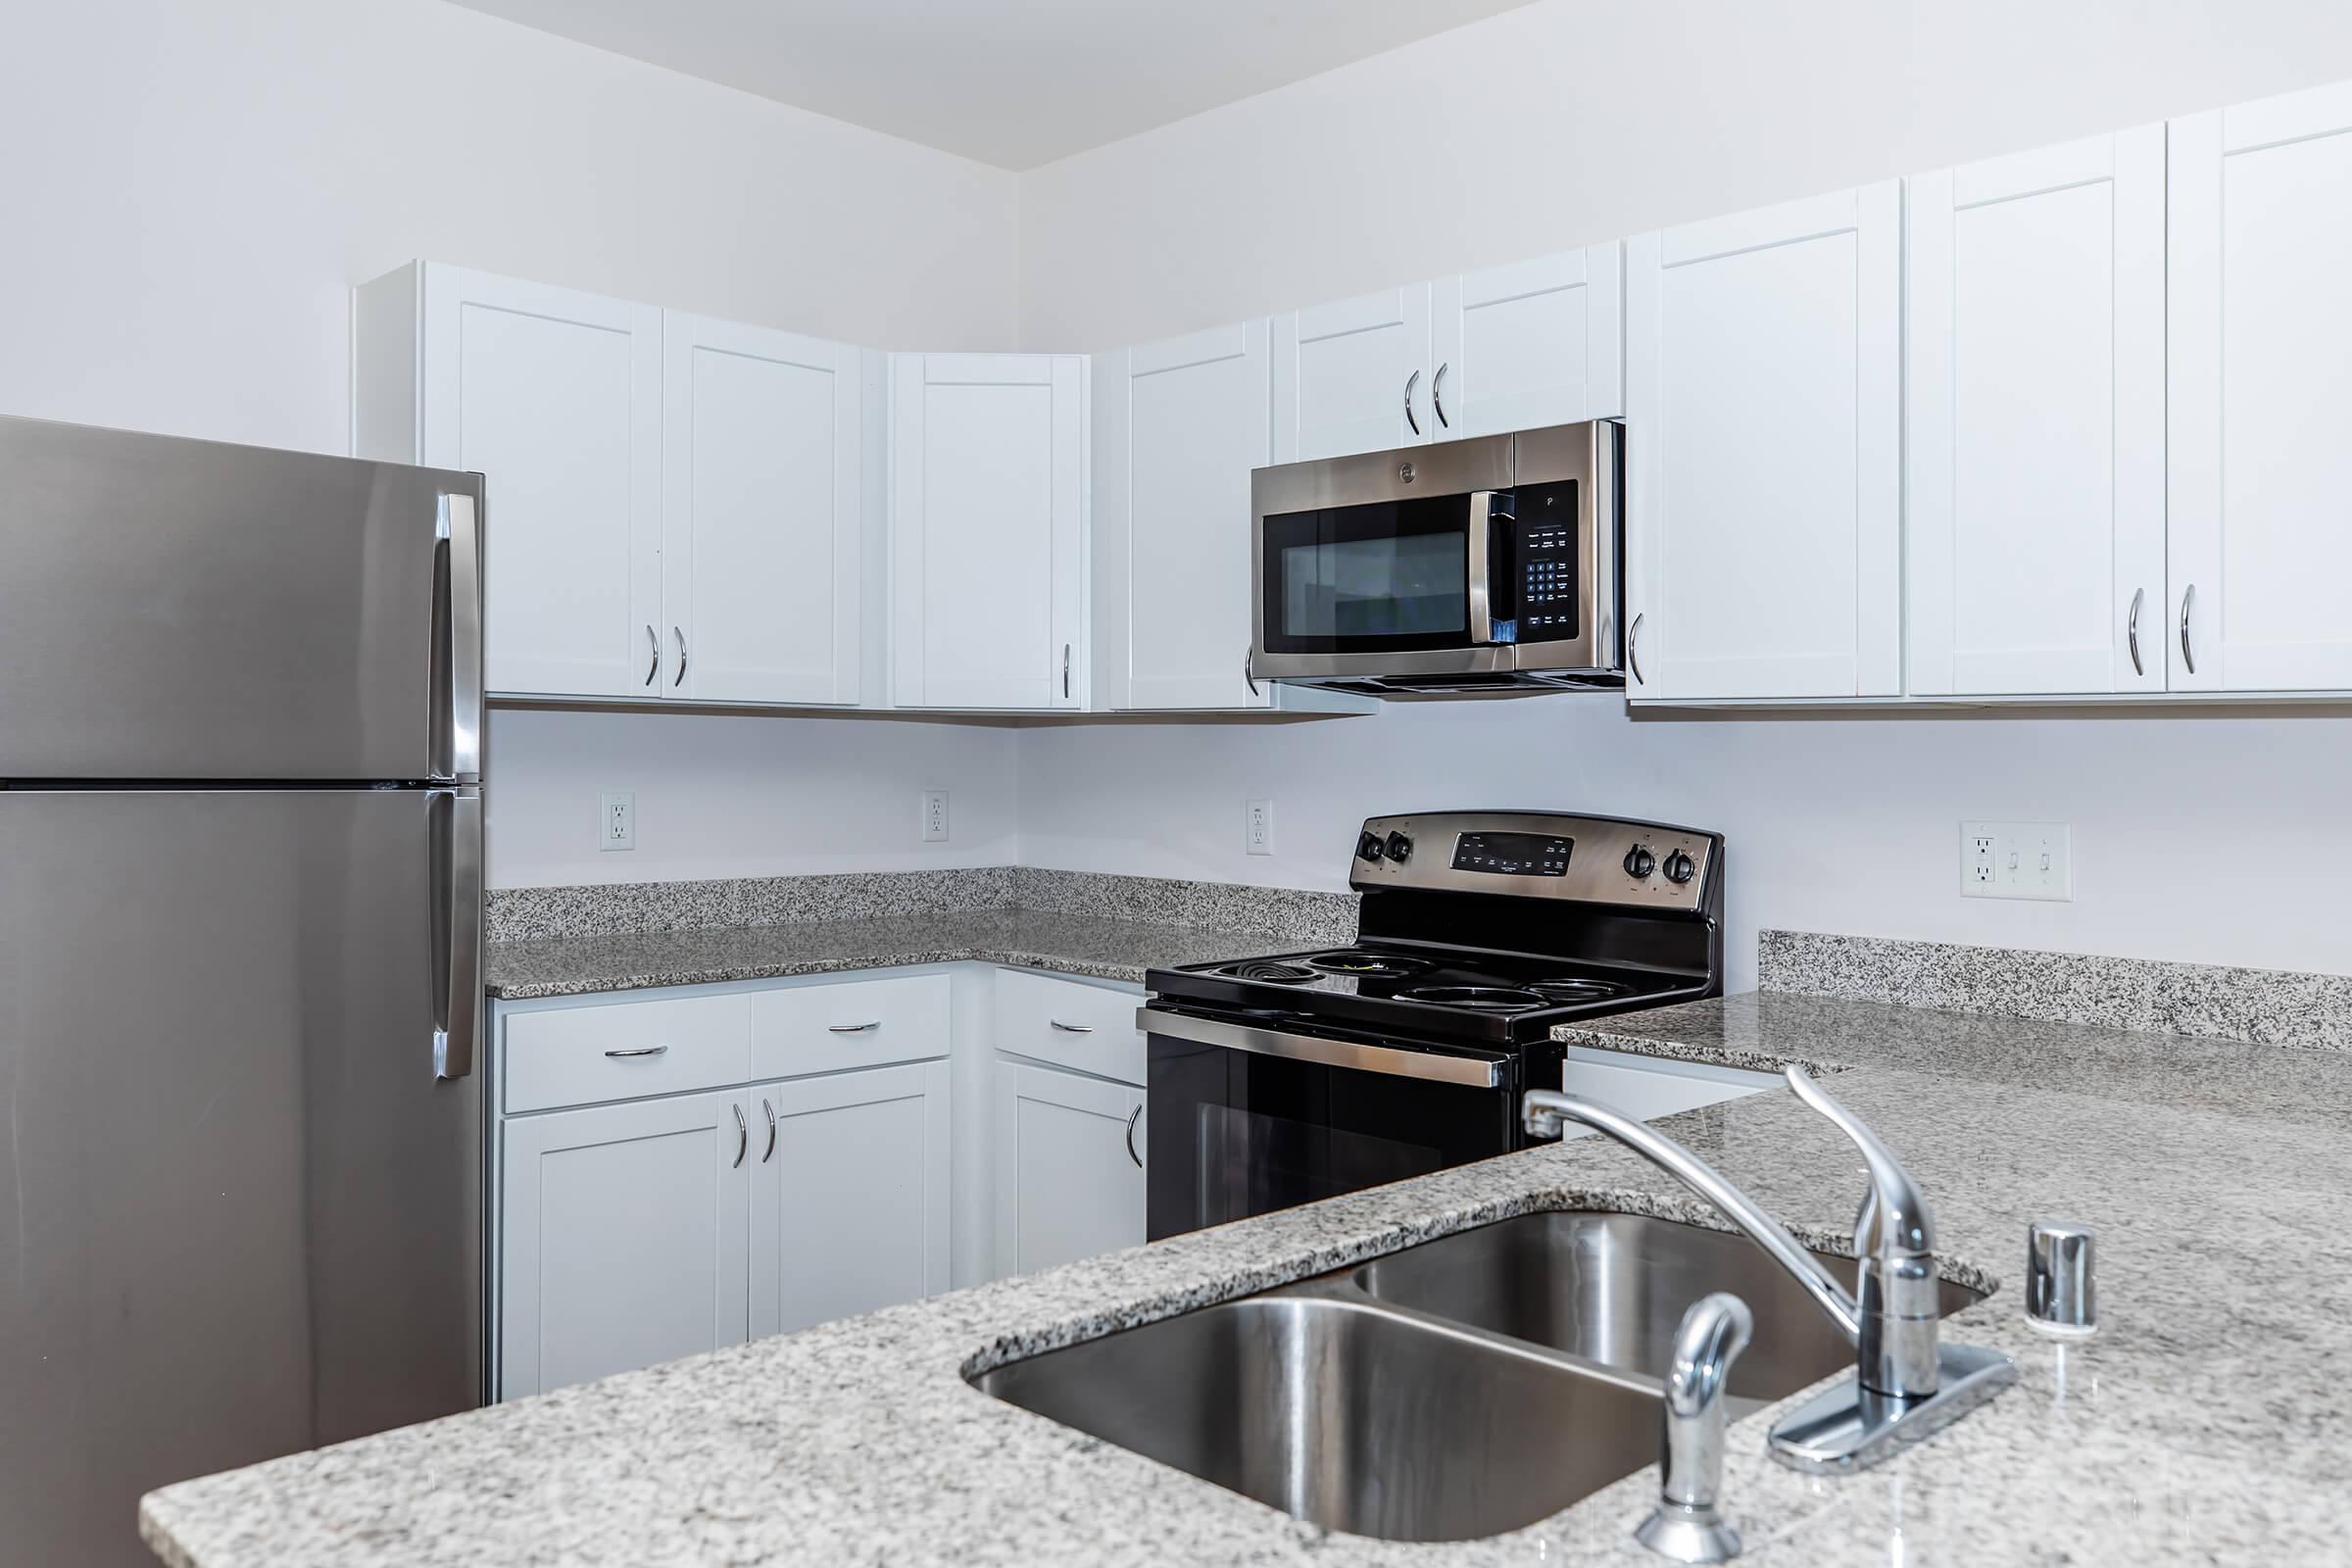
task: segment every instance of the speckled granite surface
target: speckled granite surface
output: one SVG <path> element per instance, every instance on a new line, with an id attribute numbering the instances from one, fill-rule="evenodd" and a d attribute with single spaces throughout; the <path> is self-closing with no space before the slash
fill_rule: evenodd
<path id="1" fill-rule="evenodd" d="M 1766 929 L 1759 937 L 1760 990 L 2113 1027 L 2309 1049 L 2352 1050 L 2352 975 L 2309 973 Z"/>
<path id="2" fill-rule="evenodd" d="M 485 934 L 491 943 L 543 941 L 1020 907 L 1175 925 L 1298 933 L 1300 943 L 1348 941 L 1354 934 L 1357 899 L 1352 894 L 1011 866 L 491 890 L 485 900 Z"/>
<path id="3" fill-rule="evenodd" d="M 1886 1467 L 1842 1480 L 1801 1477 L 1765 1458 L 1762 1413 L 1733 1427 L 1726 1494 L 1753 1563 L 1789 1565 L 2319 1563 L 2346 1559 L 2336 1509 L 2352 1446 L 2352 1249 L 2340 1221 L 2352 1184 L 2352 1057 L 1774 994 L 1636 1014 L 1570 1038 L 1637 1052 L 1763 1065 L 1795 1057 L 1840 1067 L 1835 1090 L 1899 1151 L 1936 1203 L 1950 1270 L 2004 1289 L 1947 1321 L 1948 1336 L 2014 1354 L 2021 1385 Z M 1615 1146 L 1588 1138 L 161 1491 L 142 1509 L 146 1538 L 177 1568 L 708 1564 L 1364 1564 L 1514 1568 L 1571 1562 L 1654 1563 L 1629 1537 L 1656 1482 L 1644 1471 L 1534 1527 L 1488 1540 L 1431 1547 L 1334 1535 L 977 1393 L 964 1371 L 1304 1276 L 1492 1218 L 1536 1208 L 1600 1206 L 1706 1218 L 1669 1180 Z M 1846 1237 L 1860 1186 L 1852 1150 L 1828 1124 L 1777 1090 L 1664 1123 L 1812 1241 Z M 2029 1219 L 2073 1216 L 2099 1228 L 2103 1332 L 2087 1344 L 2060 1348 L 2024 1328 L 2014 1286 Z"/>
<path id="4" fill-rule="evenodd" d="M 717 930 L 688 930 L 493 945 L 487 950 L 485 979 L 488 995 L 509 1001 L 962 960 L 1002 963 L 1140 983 L 1149 967 L 1252 956 L 1284 943 L 1283 933 L 1230 930 L 1025 909 L 979 909 L 856 919 L 807 921 Z"/>

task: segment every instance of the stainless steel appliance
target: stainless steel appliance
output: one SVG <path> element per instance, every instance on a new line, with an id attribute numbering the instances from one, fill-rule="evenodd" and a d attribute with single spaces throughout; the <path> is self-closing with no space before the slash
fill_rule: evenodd
<path id="1" fill-rule="evenodd" d="M 482 850 L 479 476 L 18 419 L 0 419 L 0 1553 L 11 1563 L 152 1564 L 136 1538 L 136 1498 L 155 1486 L 478 1405 L 485 1396 L 484 1101 L 477 1067 Z"/>
<path id="2" fill-rule="evenodd" d="M 1621 604 L 1622 424 L 1596 421 L 1257 469 L 1252 474 L 1253 551 L 1251 675 L 1385 696 L 1427 694 L 1510 694 L 1567 686 L 1623 687 L 1624 652 Z"/>
<path id="3" fill-rule="evenodd" d="M 1519 1102 L 1525 1089 L 1560 1086 L 1566 1049 L 1549 1036 L 1560 1021 L 1719 995 L 1722 981 L 1723 838 L 1707 831 L 1613 818 L 1505 811 L 1424 813 L 1367 819 L 1358 837 L 1349 882 L 1362 893 L 1359 941 L 1348 947 L 1148 971 L 1150 998 L 1137 1022 L 1149 1035 L 1148 1233 L 1157 1239 L 1529 1147 Z"/>

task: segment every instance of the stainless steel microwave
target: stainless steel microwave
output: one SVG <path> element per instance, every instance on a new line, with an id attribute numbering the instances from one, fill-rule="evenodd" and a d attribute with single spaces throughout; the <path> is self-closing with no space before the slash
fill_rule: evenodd
<path id="1" fill-rule="evenodd" d="M 1252 473 L 1252 675 L 1381 695 L 1510 693 L 1566 686 L 1622 686 L 1622 423 L 1603 420 L 1261 468 Z"/>

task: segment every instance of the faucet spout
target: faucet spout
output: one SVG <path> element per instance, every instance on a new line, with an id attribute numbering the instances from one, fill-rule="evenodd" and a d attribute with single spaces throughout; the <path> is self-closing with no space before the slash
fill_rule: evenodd
<path id="1" fill-rule="evenodd" d="M 1641 1154 L 1709 1201 L 1754 1241 L 1800 1285 L 1850 1341 L 1859 1344 L 1863 1327 L 1859 1305 L 1782 1225 L 1720 1173 L 1687 1148 L 1637 1119 L 1602 1102 L 1557 1091 L 1533 1090 L 1523 1098 L 1523 1119 L 1532 1137 L 1559 1138 L 1564 1122 L 1572 1120 L 1598 1130 Z"/>

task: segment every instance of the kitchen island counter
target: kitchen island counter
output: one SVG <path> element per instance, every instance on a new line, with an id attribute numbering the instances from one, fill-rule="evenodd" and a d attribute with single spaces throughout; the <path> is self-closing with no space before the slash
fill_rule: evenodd
<path id="1" fill-rule="evenodd" d="M 1766 1458 L 1767 1411 L 1731 1428 L 1726 1503 L 1758 1564 L 2336 1561 L 2345 1551 L 2331 1508 L 2352 1445 L 2352 1250 L 2339 1221 L 2352 1187 L 2352 1055 L 1768 994 L 1622 1016 L 1561 1036 L 1577 1044 L 1742 1066 L 1811 1062 L 1907 1162 L 1936 1206 L 1947 1275 L 1997 1292 L 1945 1321 L 1945 1337 L 2014 1355 L 2019 1385 L 1886 1466 L 1844 1479 L 1800 1476 Z M 1655 1563 L 1630 1537 L 1656 1485 L 1648 1468 L 1524 1531 L 1441 1546 L 1335 1535 L 978 1393 L 965 1375 L 1013 1358 L 1328 1270 L 1461 1228 L 1531 1210 L 1598 1207 L 1714 1223 L 1710 1207 L 1613 1143 L 1585 1138 L 166 1489 L 142 1504 L 145 1539 L 179 1568 L 433 1568 L 473 1564 L 1454 1564 Z M 1812 1244 L 1845 1250 L 1863 1181 L 1853 1150 L 1829 1123 L 1776 1090 L 1661 1122 Z M 2026 1224 L 2041 1216 L 2082 1220 L 2097 1228 L 2103 1330 L 2065 1347 L 2034 1335 L 2019 1313 Z"/>

